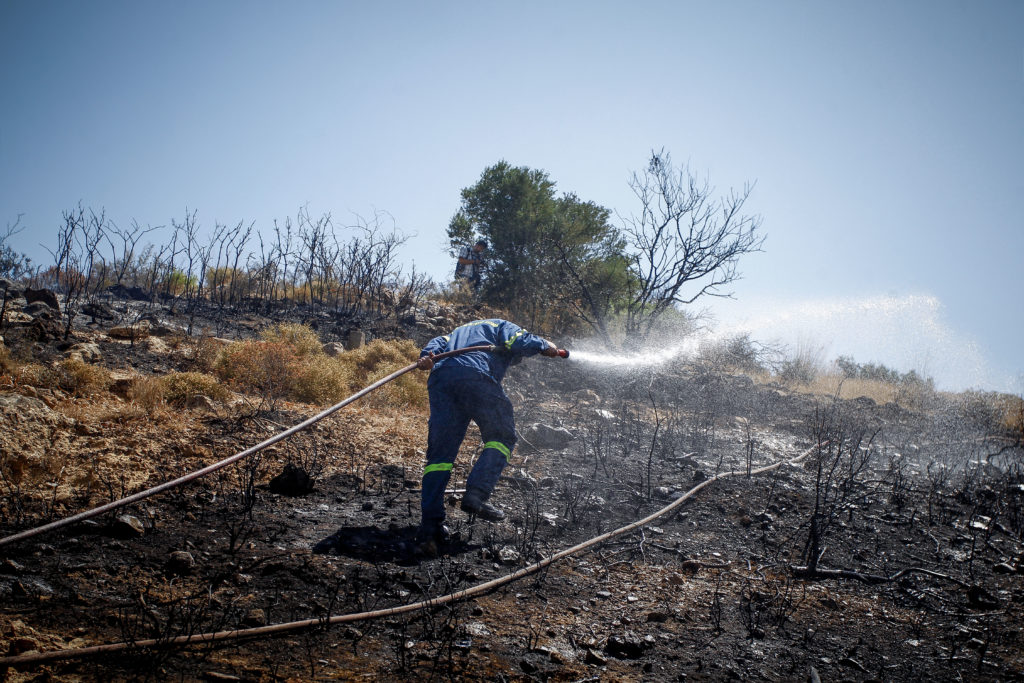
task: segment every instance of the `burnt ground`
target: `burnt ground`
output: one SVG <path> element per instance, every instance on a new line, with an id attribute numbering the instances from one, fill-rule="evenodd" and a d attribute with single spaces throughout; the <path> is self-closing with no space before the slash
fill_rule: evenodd
<path id="1" fill-rule="evenodd" d="M 712 474 L 734 471 L 655 523 L 477 598 L 403 615 L 204 646 L 150 649 L 6 670 L 6 680 L 807 680 L 814 672 L 822 681 L 1024 680 L 1022 549 L 1024 502 L 1021 455 L 976 414 L 949 396 L 915 407 L 801 395 L 712 368 L 683 365 L 616 375 L 578 362 L 536 358 L 513 368 L 506 382 L 524 436 L 494 497 L 510 519 L 493 525 L 468 519 L 449 498 L 453 541 L 437 559 L 417 555 L 410 540 L 416 524 L 426 418 L 424 412 L 377 404 L 350 406 L 311 430 L 247 462 L 100 519 L 3 548 L 0 569 L 0 647 L 7 654 L 242 628 L 392 607 L 477 585 L 653 512 Z M 34 403 L 4 413 L 4 429 L 63 462 L 50 494 L 4 485 L 4 535 L 105 502 L 217 461 L 315 412 L 311 407 L 284 403 L 271 413 L 240 400 L 149 415 L 113 394 L 84 399 L 20 387 Z M 184 355 L 99 338 L 105 364 L 147 372 L 188 367 Z M 295 496 L 276 493 L 270 482 L 290 463 L 314 474 L 313 491 Z M 575 438 L 562 447 L 531 448 L 530 424 L 567 428 Z M 746 469 L 793 457 L 813 446 L 810 459 L 749 478 Z M 471 429 L 451 483 L 460 486 L 478 444 Z M 142 523 L 135 530 L 115 520 L 126 512 Z"/>

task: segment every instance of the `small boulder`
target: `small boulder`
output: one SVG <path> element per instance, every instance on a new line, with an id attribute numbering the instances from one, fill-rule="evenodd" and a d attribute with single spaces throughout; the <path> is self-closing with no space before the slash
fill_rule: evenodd
<path id="1" fill-rule="evenodd" d="M 81 308 L 82 315 L 90 316 L 94 321 L 99 320 L 114 320 L 117 314 L 106 304 L 99 302 L 89 302 Z"/>
<path id="2" fill-rule="evenodd" d="M 325 355 L 329 357 L 336 357 L 345 352 L 345 345 L 340 342 L 330 342 L 323 345 L 322 349 Z"/>
<path id="3" fill-rule="evenodd" d="M 554 427 L 540 423 L 535 423 L 523 429 L 523 439 L 535 448 L 542 449 L 562 450 L 567 447 L 576 437 L 567 429 L 560 427 Z"/>
<path id="4" fill-rule="evenodd" d="M 216 403 L 208 396 L 201 394 L 190 396 L 186 404 L 189 409 L 195 410 L 206 413 L 215 413 L 217 409 Z"/>
<path id="5" fill-rule="evenodd" d="M 34 319 L 38 318 L 49 319 L 56 319 L 59 314 L 58 310 L 41 301 L 35 301 L 22 308 L 22 313 L 29 316 Z"/>
<path id="6" fill-rule="evenodd" d="M 306 495 L 313 490 L 312 479 L 305 470 L 291 463 L 287 463 L 282 472 L 272 479 L 269 484 L 269 490 L 273 493 L 293 497 Z"/>
<path id="7" fill-rule="evenodd" d="M 93 342 L 85 342 L 72 345 L 65 353 L 65 357 L 69 359 L 76 358 L 85 363 L 94 363 L 102 360 L 102 353 L 98 345 Z"/>
<path id="8" fill-rule="evenodd" d="M 365 333 L 361 330 L 351 330 L 348 334 L 346 339 L 345 348 L 348 350 L 352 350 L 360 348 L 365 345 Z"/>
<path id="9" fill-rule="evenodd" d="M 190 573 L 194 568 L 196 563 L 192 553 L 185 551 L 173 551 L 169 556 L 166 565 L 169 572 L 179 575 L 185 575 Z"/>
<path id="10" fill-rule="evenodd" d="M 260 608 L 253 608 L 248 611 L 243 619 L 243 625 L 254 627 L 265 626 L 267 623 L 267 619 L 265 611 Z"/>
<path id="11" fill-rule="evenodd" d="M 141 537 L 145 532 L 145 528 L 141 520 L 132 515 L 125 514 L 118 517 L 112 525 L 110 529 L 110 534 L 118 538 L 127 539 Z"/>
<path id="12" fill-rule="evenodd" d="M 147 338 L 150 334 L 151 325 L 149 321 L 144 320 L 134 324 L 117 326 L 113 327 L 107 331 L 107 335 L 112 338 L 119 339 L 135 340 Z"/>
<path id="13" fill-rule="evenodd" d="M 646 640 L 642 639 L 630 630 L 622 634 L 610 636 L 606 642 L 605 651 L 608 654 L 620 659 L 638 659 L 643 655 L 649 644 Z"/>
<path id="14" fill-rule="evenodd" d="M 53 310 L 59 313 L 60 307 L 56 293 L 51 290 L 45 288 L 41 289 L 25 288 L 24 294 L 27 304 L 31 305 L 36 302 L 43 303 Z"/>
<path id="15" fill-rule="evenodd" d="M 504 546 L 498 551 L 499 559 L 503 564 L 510 565 L 516 564 L 520 562 L 521 556 L 516 550 L 509 546 Z"/>
<path id="16" fill-rule="evenodd" d="M 153 336 L 150 336 L 145 339 L 145 348 L 152 353 L 160 355 L 166 354 L 170 352 L 170 346 L 161 338 Z"/>

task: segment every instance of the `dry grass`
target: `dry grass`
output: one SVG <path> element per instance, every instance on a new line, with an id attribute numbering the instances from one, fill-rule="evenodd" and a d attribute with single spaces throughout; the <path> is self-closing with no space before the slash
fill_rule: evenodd
<path id="1" fill-rule="evenodd" d="M 77 358 L 70 358 L 59 362 L 56 368 L 57 378 L 57 385 L 62 389 L 76 396 L 90 396 L 107 390 L 110 385 L 110 378 L 109 371 L 100 366 L 89 364 Z"/>
<path id="2" fill-rule="evenodd" d="M 410 340 L 388 342 L 376 340 L 367 345 L 332 358 L 323 353 L 321 343 L 315 332 L 306 326 L 294 325 L 278 325 L 263 332 L 262 340 L 236 342 L 223 349 L 214 365 L 216 376 L 240 390 L 259 394 L 272 399 L 287 399 L 326 406 L 339 402 L 370 384 L 415 361 L 419 354 L 419 348 Z M 398 405 L 415 408 L 426 407 L 425 375 L 421 373 L 408 373 L 367 396 L 369 405 Z"/>
<path id="3" fill-rule="evenodd" d="M 298 357 L 286 343 L 248 340 L 233 343 L 222 350 L 213 369 L 217 377 L 242 391 L 248 391 L 276 401 L 290 396 L 293 391 L 300 369 L 297 363 Z"/>
<path id="4" fill-rule="evenodd" d="M 322 355 L 322 343 L 315 331 L 308 326 L 294 323 L 278 323 L 262 332 L 261 337 L 264 341 L 283 344 L 292 350 L 297 357 L 304 357 Z"/>
<path id="5" fill-rule="evenodd" d="M 1003 417 L 1001 422 L 1002 426 L 1010 435 L 1019 440 L 1024 440 L 1024 400 L 1021 396 L 1003 395 L 1000 400 Z"/>
<path id="6" fill-rule="evenodd" d="M 173 372 L 159 378 L 159 382 L 162 387 L 162 399 L 171 405 L 179 407 L 187 405 L 194 397 L 203 395 L 215 400 L 223 400 L 229 397 L 229 391 L 219 383 L 216 377 L 204 373 L 192 372 Z"/>
<path id="7" fill-rule="evenodd" d="M 210 372 L 214 370 L 222 349 L 224 345 L 208 334 L 202 334 L 198 338 L 186 340 L 184 343 L 192 360 L 192 364 L 198 371 L 205 372 Z"/>

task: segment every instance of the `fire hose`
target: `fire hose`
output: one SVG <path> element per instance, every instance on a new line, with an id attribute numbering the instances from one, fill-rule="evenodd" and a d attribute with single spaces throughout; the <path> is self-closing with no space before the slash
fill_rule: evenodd
<path id="1" fill-rule="evenodd" d="M 72 516 L 14 534 L 0 539 L 0 548 L 7 545 L 84 521 L 163 492 L 204 476 L 254 454 L 295 434 L 304 430 L 364 396 L 419 366 L 419 360 L 386 376 L 340 402 L 296 425 L 236 454 L 201 469 L 151 488 L 82 512 Z M 495 352 L 499 348 L 490 344 L 468 347 L 431 355 L 432 359 L 436 361 L 452 356 L 475 351 Z M 569 351 L 562 349 L 557 349 L 557 356 L 568 359 Z"/>
<path id="2" fill-rule="evenodd" d="M 180 646 L 255 638 L 310 628 L 388 617 L 437 607 L 483 594 L 537 572 L 567 557 L 574 555 L 613 538 L 636 530 L 674 511 L 698 492 L 718 480 L 736 476 L 752 476 L 775 470 L 784 465 L 795 465 L 823 447 L 824 443 L 816 443 L 795 457 L 751 470 L 721 472 L 701 482 L 670 503 L 648 516 L 565 549 L 507 575 L 455 592 L 417 602 L 385 609 L 315 618 L 258 627 L 179 636 L 173 638 L 140 640 L 4 657 L 0 657 L 0 673 L 8 666 L 30 665 L 116 653 L 134 649 Z"/>

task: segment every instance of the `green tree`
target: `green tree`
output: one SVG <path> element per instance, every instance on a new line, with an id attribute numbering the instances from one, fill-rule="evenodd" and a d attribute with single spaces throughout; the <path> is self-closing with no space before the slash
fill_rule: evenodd
<path id="1" fill-rule="evenodd" d="M 607 336 L 604 327 L 608 312 L 625 290 L 625 262 L 621 255 L 622 242 L 616 230 L 608 221 L 611 212 L 591 202 L 585 202 L 571 194 L 556 198 L 555 185 L 544 171 L 511 165 L 502 161 L 484 170 L 477 184 L 462 190 L 460 208 L 450 222 L 448 235 L 453 251 L 482 237 L 488 241 L 487 268 L 482 290 L 483 300 L 504 308 L 531 327 L 558 325 L 563 328 L 569 319 L 586 322 Z"/>

